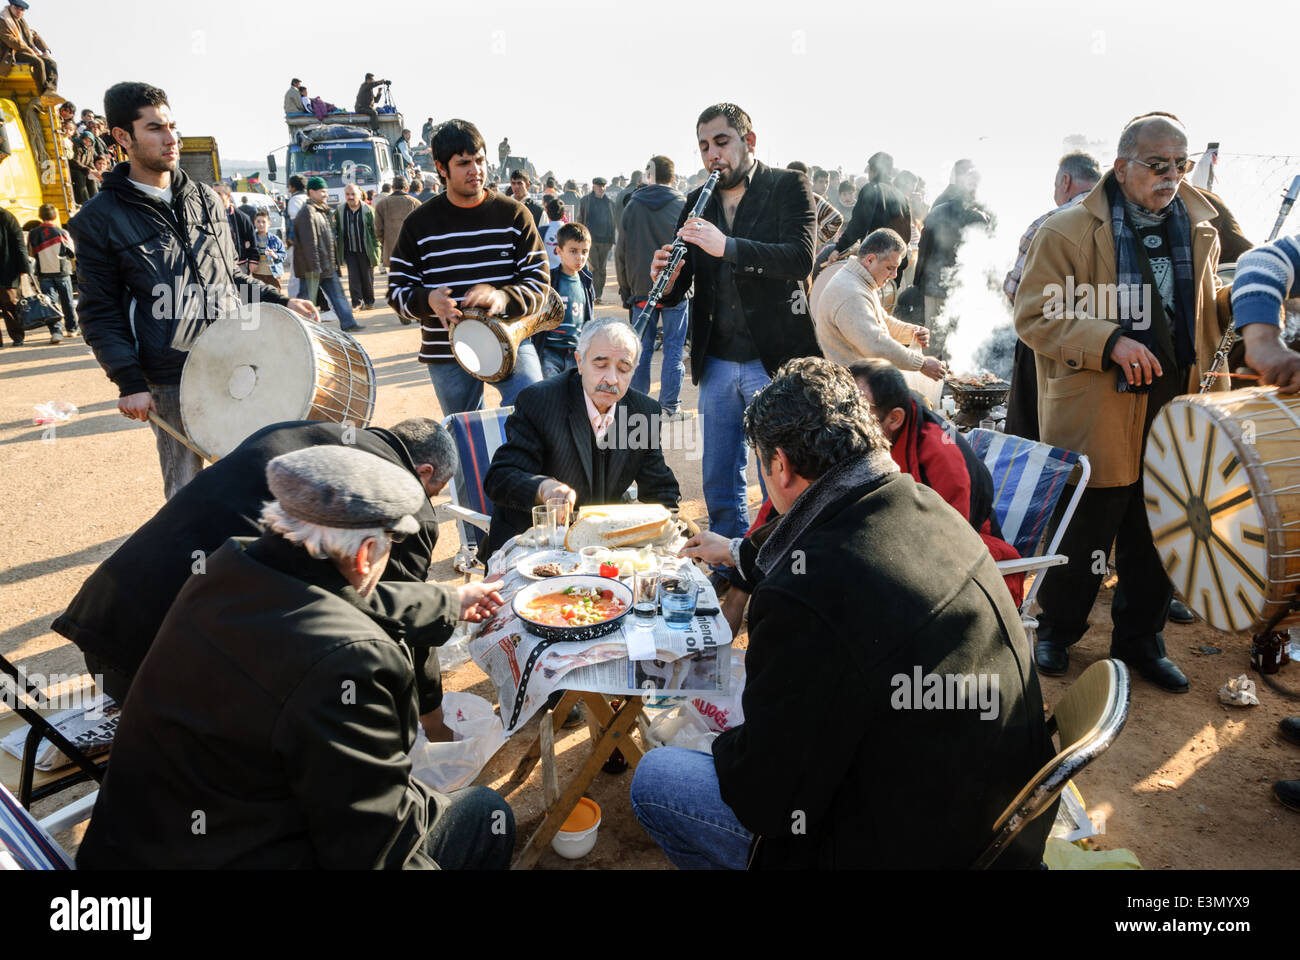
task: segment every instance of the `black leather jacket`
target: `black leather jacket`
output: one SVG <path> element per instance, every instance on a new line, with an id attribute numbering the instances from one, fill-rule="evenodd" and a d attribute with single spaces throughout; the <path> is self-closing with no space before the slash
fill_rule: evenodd
<path id="1" fill-rule="evenodd" d="M 187 346 L 208 323 L 236 309 L 233 297 L 249 303 L 255 298 L 282 305 L 289 301 L 279 291 L 251 278 L 235 265 L 237 255 L 225 212 L 215 192 L 178 170 L 172 177 L 173 200 L 170 207 L 135 187 L 128 178 L 129 163 L 120 164 L 104 177 L 103 188 L 67 225 L 76 243 L 79 298 L 77 309 L 87 343 L 122 396 L 146 391 L 149 384 L 179 384 Z"/>

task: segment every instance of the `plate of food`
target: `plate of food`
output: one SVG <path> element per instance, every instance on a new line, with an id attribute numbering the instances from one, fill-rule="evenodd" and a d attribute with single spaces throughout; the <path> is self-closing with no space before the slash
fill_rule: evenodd
<path id="1" fill-rule="evenodd" d="M 535 552 L 522 557 L 516 564 L 517 571 L 525 578 L 536 581 L 580 572 L 581 559 L 578 554 L 556 549 Z"/>
<path id="2" fill-rule="evenodd" d="M 530 632 L 549 640 L 566 640 L 587 641 L 614 632 L 632 607 L 632 590 L 618 580 L 586 575 L 575 575 L 547 579 L 530 585 L 519 591 L 512 600 L 512 610 L 525 624 Z"/>

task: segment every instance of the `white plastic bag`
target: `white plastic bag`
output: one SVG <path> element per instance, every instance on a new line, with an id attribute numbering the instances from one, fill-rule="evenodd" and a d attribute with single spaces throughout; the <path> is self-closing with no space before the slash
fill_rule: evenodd
<path id="1" fill-rule="evenodd" d="M 470 656 L 468 643 L 472 635 L 472 625 L 466 622 L 458 624 L 450 639 L 441 646 L 436 648 L 441 671 L 450 672 L 470 661 Z"/>
<path id="2" fill-rule="evenodd" d="M 733 649 L 729 691 L 727 695 L 701 696 L 690 700 L 708 729 L 716 733 L 724 732 L 743 723 L 742 695 L 745 687 L 746 675 L 743 651 Z"/>
<path id="3" fill-rule="evenodd" d="M 706 752 L 710 752 L 712 741 L 719 735 L 710 729 L 694 705 L 688 701 L 660 713 L 649 725 L 648 735 L 654 746 L 671 746 Z"/>
<path id="4" fill-rule="evenodd" d="M 443 696 L 444 721 L 457 737 L 453 742 L 429 743 L 422 728 L 418 730 L 416 742 L 411 752 L 412 774 L 439 792 L 447 793 L 471 784 L 505 740 L 502 720 L 493 713 L 492 705 L 482 698 L 465 692 L 445 692 Z"/>
<path id="5" fill-rule="evenodd" d="M 44 403 L 34 405 L 35 415 L 33 421 L 34 425 L 45 425 L 51 423 L 68 421 L 79 412 L 75 405 L 67 401 L 48 401 Z"/>

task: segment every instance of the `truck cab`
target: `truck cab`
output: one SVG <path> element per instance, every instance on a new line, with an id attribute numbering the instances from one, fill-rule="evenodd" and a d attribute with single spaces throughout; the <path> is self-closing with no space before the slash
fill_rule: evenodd
<path id="1" fill-rule="evenodd" d="M 391 181 L 394 174 L 393 147 L 403 128 L 402 115 L 397 113 L 380 113 L 379 118 L 380 134 L 376 135 L 369 128 L 369 118 L 359 114 L 338 113 L 328 115 L 323 123 L 310 114 L 294 114 L 286 117 L 286 123 L 293 140 L 286 148 L 284 168 L 286 178 L 295 174 L 307 178 L 317 175 L 326 181 L 329 202 L 333 207 L 343 202 L 343 191 L 347 185 L 354 184 L 364 192 L 372 189 L 378 194 L 383 184 Z M 275 181 L 278 174 L 272 154 L 268 159 L 269 180 Z"/>

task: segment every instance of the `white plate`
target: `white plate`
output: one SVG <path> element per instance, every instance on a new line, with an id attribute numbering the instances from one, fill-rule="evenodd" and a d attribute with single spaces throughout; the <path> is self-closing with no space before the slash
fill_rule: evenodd
<path id="1" fill-rule="evenodd" d="M 581 558 L 578 554 L 563 550 L 553 549 L 531 553 L 521 558 L 516 564 L 516 570 L 528 580 L 539 581 L 547 578 L 536 576 L 533 572 L 534 568 L 544 563 L 559 563 L 564 571 L 563 575 L 572 575 L 580 572 Z"/>

